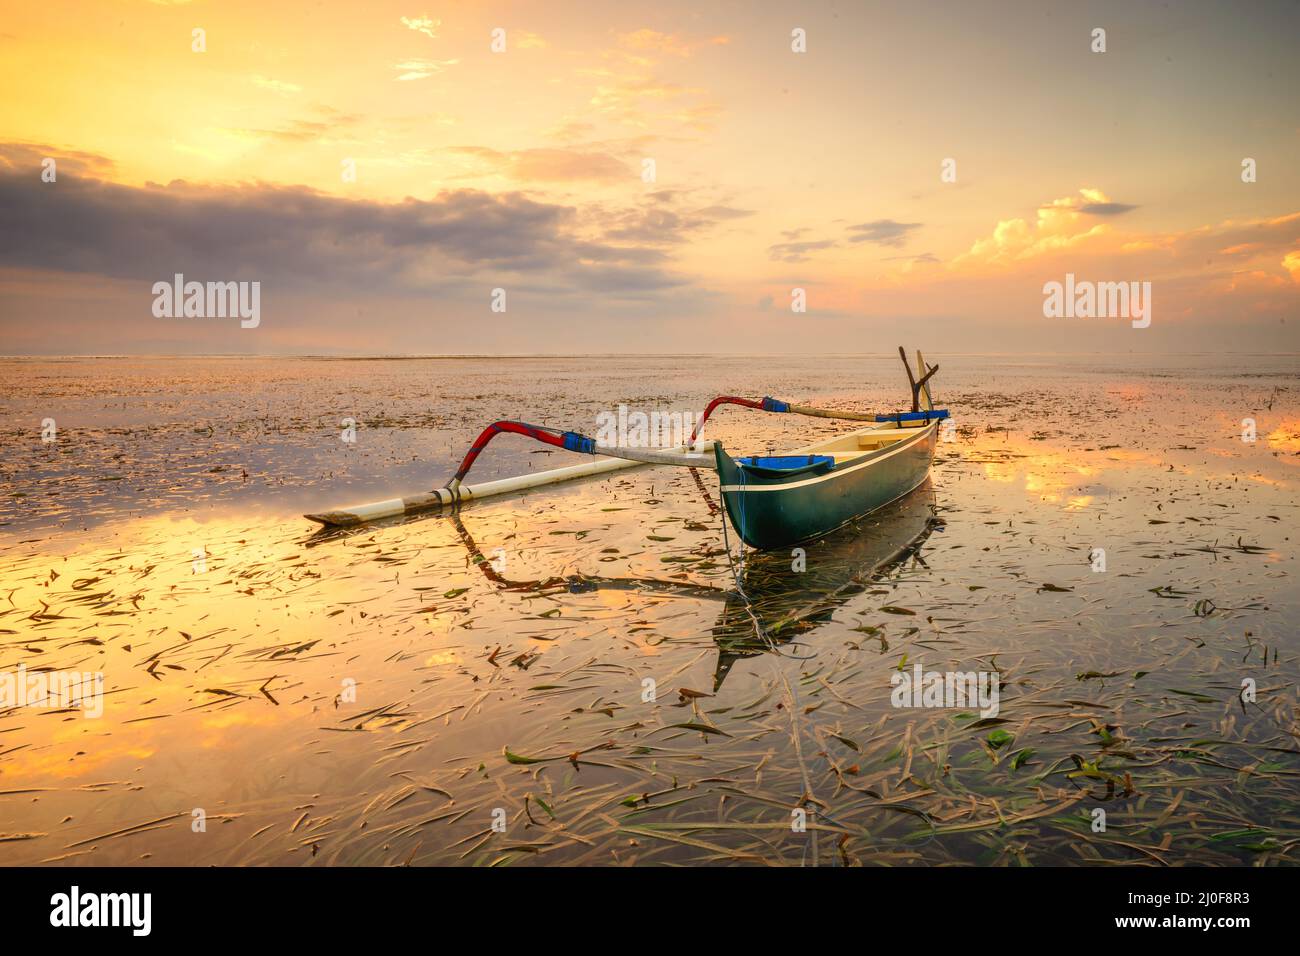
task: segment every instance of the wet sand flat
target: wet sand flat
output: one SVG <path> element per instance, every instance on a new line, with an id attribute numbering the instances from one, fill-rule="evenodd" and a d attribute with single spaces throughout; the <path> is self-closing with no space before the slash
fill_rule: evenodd
<path id="1" fill-rule="evenodd" d="M 618 408 L 695 411 L 720 392 L 882 412 L 898 410 L 906 390 L 896 357 L 485 359 L 0 359 L 5 454 L 0 473 L 0 673 L 102 673 L 103 715 L 19 705 L 0 710 L 0 863 L 534 865 L 577 864 L 1294 864 L 1300 839 L 1295 555 L 1300 429 L 1295 358 L 941 356 L 936 399 L 955 413 L 955 440 L 941 443 L 930 483 L 898 503 L 805 547 L 803 571 L 788 553 L 746 555 L 723 521 L 713 472 L 646 468 L 470 505 L 460 511 L 321 534 L 301 513 L 425 490 L 442 483 L 484 423 L 506 417 L 594 432 L 597 413 Z M 891 680 L 920 663 L 924 670 L 996 672 L 1001 704 L 992 719 L 960 707 L 894 707 Z M 736 453 L 776 452 L 845 430 L 832 422 L 722 410 L 707 431 Z M 482 480 L 583 460 L 511 437 L 497 439 L 474 472 Z M 55 441 L 41 441 L 43 419 L 57 424 Z"/>

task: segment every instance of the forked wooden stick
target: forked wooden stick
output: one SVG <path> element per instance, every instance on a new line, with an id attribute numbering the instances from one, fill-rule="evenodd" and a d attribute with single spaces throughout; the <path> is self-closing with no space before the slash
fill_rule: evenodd
<path id="1" fill-rule="evenodd" d="M 928 372 L 918 381 L 915 377 L 903 347 L 899 346 L 898 350 L 908 376 L 912 394 L 912 406 L 910 410 L 914 413 L 919 412 L 919 398 L 920 390 L 939 369 L 938 365 L 930 367 Z"/>

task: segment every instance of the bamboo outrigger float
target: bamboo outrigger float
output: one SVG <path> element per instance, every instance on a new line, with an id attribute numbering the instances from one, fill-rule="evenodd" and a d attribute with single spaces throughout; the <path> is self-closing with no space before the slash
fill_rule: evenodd
<path id="1" fill-rule="evenodd" d="M 743 541 L 759 549 L 782 547 L 819 536 L 897 499 L 919 486 L 927 478 L 936 446 L 938 424 L 949 412 L 934 409 L 929 383 L 939 366 L 928 366 L 918 351 L 916 375 L 900 346 L 912 393 L 911 411 L 886 415 L 825 409 L 789 403 L 768 397 L 758 400 L 722 395 L 709 403 L 686 445 L 673 449 L 645 449 L 603 445 L 580 433 L 510 421 L 497 421 L 483 430 L 449 483 L 426 493 L 305 515 L 326 526 L 351 526 L 371 521 L 456 506 L 464 502 L 608 473 L 645 464 L 718 470 L 727 515 Z M 699 441 L 700 431 L 714 410 L 724 403 L 775 413 L 791 413 L 814 417 L 873 422 L 871 426 L 779 456 L 732 459 L 720 444 Z M 597 456 L 596 461 L 472 485 L 462 483 L 481 452 L 497 434 L 515 433 L 562 449 Z"/>
<path id="2" fill-rule="evenodd" d="M 604 457 L 595 461 L 470 485 L 447 486 L 411 496 L 340 508 L 326 512 L 304 515 L 309 519 L 329 527 L 346 527 L 383 519 L 432 511 L 466 502 L 609 473 L 648 464 L 674 464 L 702 468 L 715 468 L 712 459 L 702 451 L 713 448 L 709 441 L 696 453 L 685 448 L 657 453 L 654 459 L 631 457 L 625 454 L 618 457 Z M 613 450 L 601 450 L 592 454 L 611 455 Z M 669 453 L 676 456 L 672 461 L 666 460 Z"/>

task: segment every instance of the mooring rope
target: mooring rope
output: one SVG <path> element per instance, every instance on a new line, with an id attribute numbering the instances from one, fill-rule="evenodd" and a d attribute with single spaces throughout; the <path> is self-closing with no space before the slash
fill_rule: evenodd
<path id="1" fill-rule="evenodd" d="M 810 802 L 819 803 L 816 799 L 802 749 L 802 733 L 798 715 L 799 701 L 780 664 L 774 660 L 773 667 L 785 690 L 791 721 L 791 736 L 805 791 L 799 801 L 800 805 Z M 751 600 L 743 587 L 730 547 L 727 526 L 729 520 L 725 507 L 725 494 L 721 487 L 722 476 L 719 468 L 719 491 L 724 503 L 722 521 L 724 544 L 736 589 L 758 636 L 766 643 L 771 653 L 778 659 L 785 658 L 774 641 L 766 632 L 753 609 Z M 814 867 L 819 866 L 818 834 L 814 831 L 811 839 L 812 863 Z M 740 468 L 742 494 L 740 506 L 743 514 L 743 490 L 745 483 L 745 471 Z M 826 819 L 837 826 L 847 829 L 828 813 L 823 813 Z M 811 659 L 815 654 L 807 658 L 793 657 L 789 659 L 800 661 Z M 742 539 L 741 545 L 742 563 L 744 543 Z M 821 812 L 814 804 L 814 814 Z"/>

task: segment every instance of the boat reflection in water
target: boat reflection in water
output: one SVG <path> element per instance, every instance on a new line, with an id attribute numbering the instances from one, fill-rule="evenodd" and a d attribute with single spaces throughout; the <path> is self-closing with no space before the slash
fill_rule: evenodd
<path id="1" fill-rule="evenodd" d="M 749 551 L 736 568 L 736 586 L 722 587 L 649 577 L 614 577 L 576 573 L 535 579 L 512 579 L 500 573 L 480 549 L 455 508 L 433 517 L 449 520 L 475 564 L 493 586 L 505 591 L 531 592 L 563 589 L 575 594 L 597 591 L 631 591 L 719 602 L 723 608 L 711 632 L 719 653 L 714 678 L 715 693 L 737 660 L 774 651 L 831 620 L 836 610 L 909 559 L 924 563 L 919 551 L 931 532 L 943 522 L 935 516 L 935 497 L 929 478 L 911 493 L 818 539 L 802 543 L 802 564 L 797 563 L 795 551 Z M 328 529 L 313 536 L 308 546 L 361 532 L 357 529 Z M 706 500 L 715 515 L 719 512 L 710 495 Z"/>
<path id="2" fill-rule="evenodd" d="M 739 575 L 739 587 L 728 591 L 723 611 L 712 633 L 720 651 L 715 676 L 715 692 L 737 660 L 770 651 L 830 621 L 836 610 L 893 570 L 912 559 L 924 564 L 919 549 L 942 520 L 935 517 L 935 496 L 929 480 L 902 498 L 819 538 L 786 551 L 748 552 Z"/>

